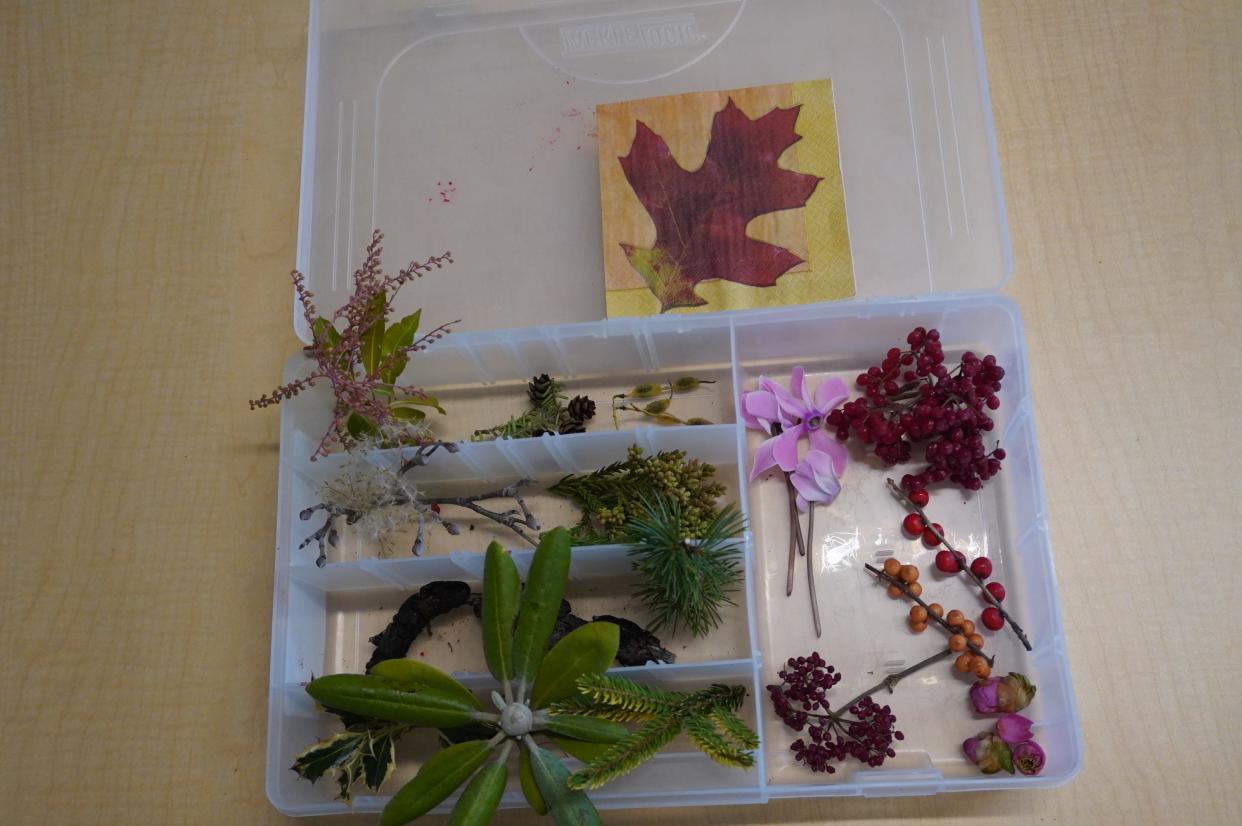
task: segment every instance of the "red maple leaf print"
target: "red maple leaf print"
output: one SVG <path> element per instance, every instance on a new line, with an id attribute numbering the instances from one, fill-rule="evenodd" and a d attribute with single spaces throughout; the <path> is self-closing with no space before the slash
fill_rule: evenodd
<path id="1" fill-rule="evenodd" d="M 651 250 L 621 244 L 631 265 L 643 276 L 661 304 L 661 310 L 708 303 L 694 292 L 694 286 L 703 280 L 722 279 L 758 287 L 771 286 L 802 259 L 782 247 L 747 237 L 745 228 L 751 219 L 767 213 L 804 206 L 821 179 L 817 176 L 786 170 L 776 164 L 781 152 L 802 138 L 793 129 L 801 107 L 775 108 L 753 121 L 730 98 L 725 107 L 714 115 L 706 158 L 699 169 L 689 172 L 676 161 L 664 140 L 640 120 L 629 154 L 619 159 L 624 174 L 656 226 L 656 242 Z"/>

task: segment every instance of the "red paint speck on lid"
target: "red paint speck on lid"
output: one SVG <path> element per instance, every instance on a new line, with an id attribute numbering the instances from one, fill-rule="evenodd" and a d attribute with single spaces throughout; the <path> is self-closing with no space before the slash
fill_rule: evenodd
<path id="1" fill-rule="evenodd" d="M 581 145 L 577 145 L 576 148 L 577 150 L 581 150 L 582 146 Z"/>

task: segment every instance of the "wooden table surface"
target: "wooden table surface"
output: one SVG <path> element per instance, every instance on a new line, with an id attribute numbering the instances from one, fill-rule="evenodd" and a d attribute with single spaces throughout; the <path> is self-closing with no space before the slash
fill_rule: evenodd
<path id="1" fill-rule="evenodd" d="M 0 822 L 253 823 L 281 821 L 263 792 L 278 416 L 248 411 L 244 400 L 269 386 L 296 344 L 289 327 L 302 120 L 306 11 L 304 2 L 125 2 L 0 3 L 0 222 L 3 457 L 0 461 L 0 628 L 4 654 L 0 672 Z M 1231 641 L 1238 628 L 1242 445 L 1235 417 L 1242 402 L 1242 276 L 1242 5 L 1236 1 L 984 1 L 981 13 L 1016 263 L 1007 291 L 1023 308 L 1065 622 L 1086 746 L 1085 770 L 1061 790 L 884 800 L 807 800 L 740 808 L 626 813 L 612 823 L 740 824 L 969 818 L 972 822 L 1242 823 L 1242 752 L 1237 739 L 1242 660 Z M 502 823 L 547 823 L 509 812 Z"/>

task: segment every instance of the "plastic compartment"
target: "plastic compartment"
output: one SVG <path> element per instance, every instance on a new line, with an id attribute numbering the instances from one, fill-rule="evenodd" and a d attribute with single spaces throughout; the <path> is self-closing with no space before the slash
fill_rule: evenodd
<path id="1" fill-rule="evenodd" d="M 762 701 L 758 705 L 762 763 L 754 773 L 728 773 L 690 753 L 675 752 L 597 798 L 601 807 L 756 802 L 775 796 L 893 794 L 1054 785 L 1075 775 L 1081 750 L 1039 480 L 1019 316 L 1014 305 L 996 296 L 829 305 L 740 315 L 717 322 L 728 331 L 732 384 L 750 388 L 761 374 L 783 375 L 797 362 L 816 375 L 855 375 L 913 325 L 939 326 L 947 354 L 973 349 L 995 353 L 1008 370 L 997 432 L 1009 455 L 1004 472 L 977 495 L 937 494 L 933 506 L 965 553 L 989 555 L 1010 592 L 1007 602 L 1036 644 L 1028 656 L 1007 633 L 989 636 L 1002 669 L 1024 670 L 1041 689 L 1030 711 L 1050 761 L 1041 777 L 982 777 L 968 770 L 954 745 L 980 729 L 964 704 L 966 684 L 944 663 L 909 678 L 888 701 L 908 736 L 897 758 L 878 771 L 850 766 L 831 776 L 812 774 L 792 763 L 787 747 L 793 738 Z M 900 511 L 883 490 L 886 471 L 856 456 L 838 502 L 819 513 L 828 534 L 821 544 L 819 585 L 825 637 L 816 641 L 808 623 L 804 576 L 790 599 L 784 596 L 785 533 L 783 492 L 774 480 L 746 481 L 755 435 L 732 423 L 705 427 L 643 428 L 470 445 L 472 466 L 493 468 L 495 477 L 532 474 L 537 478 L 593 469 L 617 458 L 635 441 L 651 451 L 676 447 L 714 464 L 747 515 L 746 558 L 747 586 L 726 626 L 704 640 L 665 639 L 678 662 L 627 669 L 640 678 L 694 685 L 724 679 L 749 685 L 759 698 L 784 658 L 817 649 L 846 673 L 842 697 L 936 650 L 936 634 L 910 635 L 903 624 L 904 606 L 889 600 L 860 567 L 893 551 L 927 571 L 925 587 L 945 604 L 973 611 L 980 603 L 961 580 L 940 581 L 931 574 L 930 552 L 899 534 Z M 287 767 L 321 726 L 298 696 L 299 686 L 314 673 L 358 670 L 370 653 L 366 638 L 383 626 L 401 598 L 431 579 L 480 580 L 482 533 L 446 552 L 379 558 L 363 554 L 316 569 L 313 549 L 290 551 L 309 528 L 296 514 L 314 496 L 305 461 L 289 454 L 323 402 L 307 395 L 285 406 L 268 791 L 281 810 L 300 815 L 344 810 L 326 785 L 293 784 Z M 624 547 L 576 548 L 568 595 L 580 616 L 615 611 L 642 621 L 641 608 L 631 603 Z M 411 654 L 458 673 L 474 688 L 489 685 L 478 652 L 478 625 L 465 609 L 416 643 Z M 682 340 L 689 351 L 720 330 L 662 318 L 636 325 L 652 335 L 666 336 L 670 354 Z M 632 321 L 590 326 L 605 341 L 632 342 Z M 485 364 L 500 387 L 530 365 Z M 573 342 L 580 324 L 542 329 L 553 340 Z M 672 787 L 659 766 L 668 762 L 684 772 Z M 456 455 L 444 454 L 449 477 L 465 472 Z M 382 806 L 383 798 L 367 797 L 355 804 L 364 810 Z M 516 552 L 520 569 L 529 564 L 529 550 Z M 424 471 L 436 476 L 436 456 Z M 970 340 L 953 337 L 968 329 Z"/>
<path id="2" fill-rule="evenodd" d="M 591 795 L 601 808 L 761 803 L 775 796 L 894 795 L 1057 785 L 1081 768 L 1082 745 L 1060 617 L 1018 311 L 995 293 L 1012 267 L 974 0 L 448 0 L 311 0 L 298 264 L 324 313 L 347 299 L 350 274 L 373 227 L 385 229 L 388 266 L 451 249 L 457 262 L 400 292 L 396 312 L 426 307 L 428 324 L 462 317 L 459 331 L 413 359 L 408 377 L 443 397 L 455 416 L 440 432 L 457 439 L 521 410 L 525 381 L 545 371 L 598 401 L 635 383 L 689 374 L 718 380 L 689 403 L 714 426 L 654 428 L 630 419 L 615 431 L 605 407 L 585 434 L 464 444 L 417 470 L 419 483 L 441 489 L 532 479 L 541 484 L 615 460 L 635 441 L 650 451 L 674 447 L 717 464 L 747 517 L 744 592 L 729 627 L 687 649 L 677 663 L 624 669 L 635 678 L 681 688 L 728 681 L 752 687 L 747 709 L 761 738 L 758 767 L 748 773 L 725 768 L 677 744 L 635 772 Z M 889 699 L 907 736 L 899 756 L 877 771 L 847 765 L 833 776 L 813 775 L 789 762 L 790 733 L 769 712 L 763 690 L 786 656 L 817 649 L 847 673 L 837 692 L 859 689 L 933 649 L 934 632 L 915 637 L 905 629 L 902 611 L 860 569 L 888 549 L 919 562 L 938 598 L 964 609 L 980 606 L 961 583 L 935 580 L 925 549 L 899 535 L 900 511 L 883 491 L 884 470 L 852 461 L 840 500 L 820 514 L 832 533 L 824 540 L 819 585 L 825 637 L 813 640 L 804 589 L 784 597 L 784 499 L 778 483 L 746 481 L 755 436 L 738 425 L 737 392 L 800 363 L 816 374 L 855 375 L 917 324 L 941 328 L 947 354 L 969 349 L 996 353 L 1008 372 L 996 434 L 1008 452 L 1004 471 L 977 496 L 936 495 L 935 511 L 968 553 L 990 556 L 1036 649 L 1027 655 L 1004 633 L 990 637 L 1000 670 L 1023 670 L 1040 686 L 1030 714 L 1050 759 L 1041 777 L 984 777 L 967 770 L 954 745 L 987 725 L 968 714 L 964 688 L 946 663 L 907 679 Z M 732 314 L 598 321 L 604 312 L 593 107 L 601 102 L 819 78 L 832 78 L 857 298 L 836 304 Z M 530 562 L 519 541 L 480 524 L 454 541 L 440 534 L 419 558 L 350 537 L 323 569 L 315 567 L 315 548 L 295 549 L 311 528 L 297 517 L 348 458 L 307 461 L 327 423 L 331 396 L 319 388 L 283 406 L 266 775 L 269 799 L 285 814 L 346 813 L 326 782 L 310 786 L 288 770 L 297 753 L 333 727 L 301 688 L 312 673 L 358 668 L 370 652 L 365 640 L 405 594 L 434 579 L 481 579 L 481 551 L 491 534 L 517 550 L 519 568 Z M 624 610 L 626 563 L 623 547 L 575 548 L 571 589 L 582 595 L 575 611 Z M 478 626 L 465 610 L 414 648 L 482 690 L 489 684 L 469 646 L 477 646 Z M 388 793 L 415 770 L 424 751 L 406 747 Z M 530 499 L 545 525 L 564 519 L 557 500 Z M 378 811 L 387 796 L 356 796 L 354 811 Z M 393 467 L 403 452 L 379 451 L 361 460 Z M 299 355 L 287 367 L 286 380 L 307 366 Z M 502 805 L 525 805 L 513 788 Z M 307 333 L 295 301 L 294 329 Z"/>

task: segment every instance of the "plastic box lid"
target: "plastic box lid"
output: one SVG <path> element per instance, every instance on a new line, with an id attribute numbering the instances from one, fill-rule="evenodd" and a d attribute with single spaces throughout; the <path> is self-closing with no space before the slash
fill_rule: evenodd
<path id="1" fill-rule="evenodd" d="M 1009 277 L 1011 260 L 976 5 L 968 0 L 568 0 L 472 0 L 438 3 L 421 0 L 319 0 L 311 5 L 298 262 L 323 311 L 342 305 L 373 227 L 385 231 L 385 263 L 393 267 L 451 249 L 456 264 L 398 295 L 399 314 L 424 305 L 469 331 L 600 320 L 605 314 L 594 106 L 608 102 L 826 78 L 832 79 L 857 300 L 996 289 Z M 294 328 L 305 341 L 309 334 L 295 301 Z"/>

